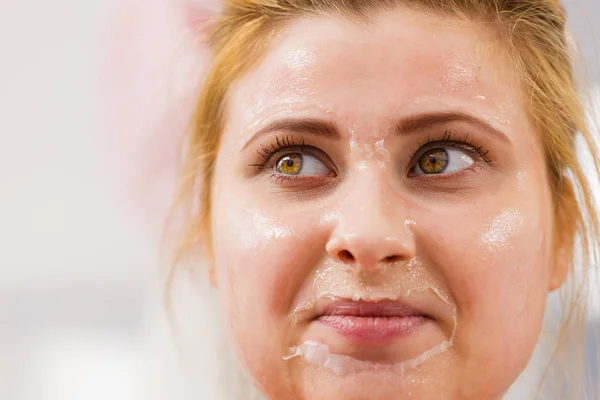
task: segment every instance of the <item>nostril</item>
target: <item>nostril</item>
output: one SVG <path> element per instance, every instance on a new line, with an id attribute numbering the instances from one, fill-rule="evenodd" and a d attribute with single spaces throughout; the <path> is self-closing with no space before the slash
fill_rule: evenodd
<path id="1" fill-rule="evenodd" d="M 347 250 L 342 250 L 338 252 L 338 259 L 345 263 L 350 263 L 354 261 L 355 261 L 355 259 L 353 255 Z"/>
<path id="2" fill-rule="evenodd" d="M 391 256 L 385 257 L 384 261 L 390 263 L 395 263 L 401 261 L 401 259 L 402 257 L 395 255 Z"/>

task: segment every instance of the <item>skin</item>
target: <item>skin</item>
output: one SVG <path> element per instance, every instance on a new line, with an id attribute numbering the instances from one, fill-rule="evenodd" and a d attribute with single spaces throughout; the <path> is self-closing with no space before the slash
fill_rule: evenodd
<path id="1" fill-rule="evenodd" d="M 548 291 L 557 287 L 563 279 L 562 268 L 553 268 L 553 220 L 550 193 L 540 144 L 531 126 L 517 80 L 490 33 L 479 27 L 403 9 L 379 15 L 364 27 L 333 16 L 295 19 L 285 27 L 259 64 L 229 89 L 226 122 L 217 158 L 212 193 L 213 277 L 239 356 L 260 390 L 272 399 L 499 399 L 527 364 L 539 335 Z M 397 278 L 412 259 L 438 290 L 446 294 L 456 308 L 457 324 L 453 346 L 405 375 L 370 371 L 342 376 L 298 358 L 283 360 L 293 347 L 307 340 L 319 340 L 336 353 L 371 362 L 400 363 L 447 339 L 454 324 L 449 308 L 432 291 L 413 300 L 427 305 L 435 317 L 426 327 L 377 351 L 352 344 L 331 330 L 323 329 L 304 316 L 288 317 L 300 303 L 314 301 L 314 286 L 381 291 L 388 274 Z M 416 176 L 414 167 L 428 140 L 440 141 L 448 130 L 452 143 L 469 140 L 459 148 L 440 143 L 434 146 L 456 151 L 452 157 L 469 156 L 473 165 L 457 172 Z M 259 153 L 274 146 L 279 142 L 310 145 L 311 154 L 303 158 L 311 173 L 288 180 L 274 169 L 280 156 L 299 152 L 298 148 L 281 150 L 265 160 Z M 286 118 L 321 120 L 337 126 L 339 137 L 326 137 L 308 129 L 260 131 L 273 122 Z M 454 119 L 399 132 L 395 125 L 405 126 L 408 116 L 440 113 L 465 113 L 490 125 Z M 330 271 L 317 285 L 316 271 Z M 484 156 L 474 154 L 469 148 L 483 146 Z M 402 296 L 411 284 L 403 281 Z"/>

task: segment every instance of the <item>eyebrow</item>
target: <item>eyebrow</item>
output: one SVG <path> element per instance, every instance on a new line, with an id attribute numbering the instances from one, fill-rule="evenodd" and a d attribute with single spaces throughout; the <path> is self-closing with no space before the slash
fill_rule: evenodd
<path id="1" fill-rule="evenodd" d="M 255 133 L 249 141 L 243 146 L 242 150 L 248 147 L 253 142 L 262 136 L 275 131 L 282 131 L 306 133 L 310 133 L 319 136 L 334 139 L 339 139 L 341 136 L 337 125 L 333 122 L 317 119 L 289 119 L 285 119 L 277 120 L 272 122 Z"/>
<path id="2" fill-rule="evenodd" d="M 436 112 L 416 114 L 403 117 L 400 118 L 395 125 L 395 132 L 399 135 L 407 135 L 419 131 L 423 131 L 438 125 L 458 121 L 468 122 L 486 130 L 503 141 L 510 143 L 510 139 L 501 131 L 497 129 L 486 121 L 466 113 L 450 111 L 448 112 Z M 325 120 L 311 118 L 303 119 L 286 118 L 271 122 L 266 126 L 257 131 L 245 144 L 242 149 L 246 149 L 252 142 L 269 133 L 277 131 L 283 131 L 305 133 L 309 133 L 314 135 L 332 139 L 337 139 L 341 138 L 340 131 L 336 123 Z"/>
<path id="3" fill-rule="evenodd" d="M 422 131 L 437 125 L 458 121 L 462 121 L 470 123 L 488 131 L 495 136 L 504 141 L 510 143 L 508 136 L 485 120 L 466 113 L 450 111 L 451 112 L 440 112 L 417 114 L 400 118 L 396 126 L 396 132 L 400 135 L 405 135 L 417 131 Z"/>

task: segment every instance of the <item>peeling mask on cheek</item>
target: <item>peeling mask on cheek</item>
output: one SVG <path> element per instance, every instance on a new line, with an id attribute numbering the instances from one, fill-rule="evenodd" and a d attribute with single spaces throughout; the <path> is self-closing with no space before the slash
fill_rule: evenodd
<path id="1" fill-rule="evenodd" d="M 334 302 L 342 299 L 355 302 L 398 302 L 414 307 L 418 307 L 444 327 L 436 338 L 419 344 L 422 348 L 410 353 L 402 354 L 399 360 L 382 362 L 362 359 L 335 351 L 332 347 L 318 340 L 307 340 L 291 348 L 289 354 L 283 357 L 285 361 L 300 357 L 308 364 L 328 369 L 341 376 L 367 371 L 394 373 L 401 375 L 418 367 L 430 359 L 443 353 L 452 347 L 457 327 L 457 307 L 438 281 L 416 257 L 405 265 L 391 265 L 384 267 L 378 272 L 369 272 L 369 277 L 363 276 L 356 269 L 335 265 L 325 266 L 316 271 L 311 286 L 301 295 L 308 300 L 299 302 L 289 317 L 295 322 L 306 319 L 306 314 L 314 311 L 324 302 Z M 416 331 L 414 335 L 419 335 L 421 331 Z"/>

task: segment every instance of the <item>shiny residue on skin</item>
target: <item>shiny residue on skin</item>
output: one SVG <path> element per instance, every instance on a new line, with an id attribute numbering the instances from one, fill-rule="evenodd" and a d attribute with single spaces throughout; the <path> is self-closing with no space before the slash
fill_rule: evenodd
<path id="1" fill-rule="evenodd" d="M 248 215 L 247 224 L 240 233 L 239 237 L 247 248 L 257 248 L 262 243 L 276 239 L 284 238 L 292 234 L 292 231 L 286 226 L 282 224 L 278 224 L 274 219 L 261 213 L 254 212 Z"/>
<path id="2" fill-rule="evenodd" d="M 447 304 L 451 303 L 450 297 L 445 293 L 439 280 L 431 274 L 418 257 L 415 257 L 403 265 L 391 264 L 382 266 L 376 271 L 369 271 L 367 276 L 355 267 L 346 265 L 340 265 L 336 263 L 327 263 L 315 271 L 311 287 L 305 297 L 310 300 L 300 302 L 289 316 L 294 318 L 297 314 L 314 307 L 318 298 L 350 298 L 356 301 L 360 300 L 373 301 L 396 299 L 406 296 L 411 292 L 431 289 Z"/>
<path id="3" fill-rule="evenodd" d="M 298 49 L 287 54 L 285 58 L 286 65 L 290 70 L 295 71 L 302 71 L 315 62 L 316 56 L 315 50 L 309 47 L 302 47 Z"/>
<path id="4" fill-rule="evenodd" d="M 351 135 L 349 143 L 351 156 L 355 159 L 359 169 L 365 169 L 367 161 L 376 161 L 381 168 L 385 167 L 389 164 L 391 157 L 389 150 L 385 146 L 385 135 L 365 135 L 357 132 L 357 126 L 353 125 L 350 128 L 350 133 Z"/>
<path id="5" fill-rule="evenodd" d="M 481 236 L 480 241 L 490 250 L 499 250 L 506 249 L 509 244 L 511 239 L 519 232 L 522 227 L 524 219 L 522 212 L 515 208 L 509 208 L 502 211 L 487 224 L 486 225 L 485 230 Z"/>
<path id="6" fill-rule="evenodd" d="M 444 91 L 454 92 L 462 90 L 466 88 L 474 87 L 477 83 L 477 75 L 473 64 L 460 59 L 458 58 L 452 58 L 450 62 L 447 63 L 443 81 L 443 85 Z"/>
<path id="7" fill-rule="evenodd" d="M 363 276 L 355 267 L 336 264 L 326 265 L 315 271 L 310 292 L 304 295 L 309 299 L 298 304 L 289 316 L 295 321 L 299 320 L 304 313 L 314 308 L 319 299 L 333 299 L 348 298 L 354 301 L 378 301 L 389 300 L 396 301 L 414 294 L 429 291 L 433 292 L 439 300 L 452 309 L 453 328 L 447 339 L 412 358 L 395 364 L 387 364 L 361 360 L 345 355 L 332 353 L 327 345 L 310 340 L 290 349 L 290 354 L 283 358 L 287 360 L 301 356 L 307 363 L 329 369 L 338 375 L 347 375 L 367 370 L 392 372 L 402 374 L 409 370 L 416 368 L 428 360 L 448 350 L 453 344 L 457 326 L 457 308 L 450 296 L 443 288 L 441 283 L 417 257 L 403 264 L 395 263 L 381 266 L 375 271 L 368 271 L 368 277 Z M 414 228 L 414 221 L 406 220 L 405 225 Z"/>
<path id="8" fill-rule="evenodd" d="M 520 191 L 524 191 L 526 188 L 527 173 L 523 171 L 519 171 L 516 175 L 517 186 L 519 190 Z"/>
<path id="9" fill-rule="evenodd" d="M 392 371 L 402 375 L 407 371 L 416 368 L 431 358 L 436 356 L 445 351 L 451 347 L 451 341 L 444 341 L 439 345 L 424 352 L 415 358 L 402 362 L 394 364 L 383 364 L 375 362 L 359 360 L 349 356 L 331 353 L 327 345 L 314 341 L 307 341 L 299 346 L 291 348 L 291 354 L 285 357 L 284 360 L 288 360 L 296 357 L 303 357 L 306 362 L 310 364 L 330 369 L 337 375 L 343 376 L 356 373 L 367 370 L 374 371 Z"/>
<path id="10" fill-rule="evenodd" d="M 442 301 L 452 307 L 453 329 L 448 339 L 412 358 L 398 363 L 391 364 L 387 364 L 370 361 L 361 360 L 345 355 L 332 353 L 327 345 L 319 342 L 310 340 L 303 343 L 301 345 L 292 347 L 289 355 L 283 357 L 284 360 L 289 360 L 297 357 L 301 357 L 309 364 L 329 369 L 339 376 L 343 376 L 358 373 L 362 371 L 372 371 L 393 372 L 401 375 L 420 366 L 428 360 L 439 355 L 452 347 L 457 327 L 457 307 L 449 301 L 448 297 L 438 289 L 433 287 L 417 287 L 407 291 L 407 296 L 415 292 L 420 292 L 428 290 L 432 290 Z"/>
<path id="11" fill-rule="evenodd" d="M 437 96 L 441 96 L 448 93 L 452 94 L 458 92 L 468 90 L 480 90 L 481 86 L 476 69 L 476 65 L 471 61 L 469 55 L 463 54 L 459 52 L 448 57 L 443 74 L 441 86 L 441 91 Z M 504 125 L 511 125 L 508 115 L 511 105 L 495 97 L 484 95 L 480 93 L 471 97 L 474 99 L 490 105 L 498 113 L 483 115 L 487 119 L 494 120 Z"/>

